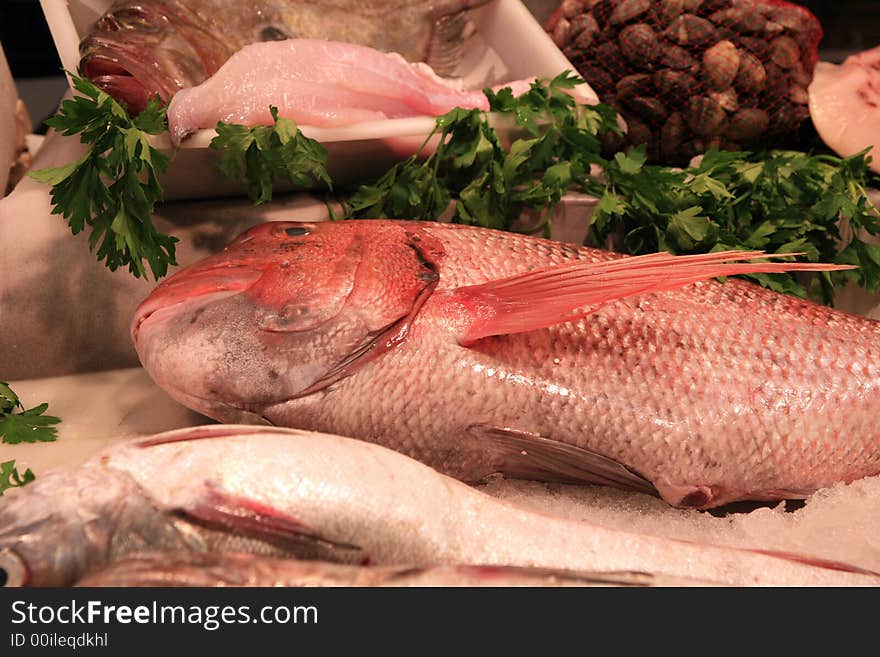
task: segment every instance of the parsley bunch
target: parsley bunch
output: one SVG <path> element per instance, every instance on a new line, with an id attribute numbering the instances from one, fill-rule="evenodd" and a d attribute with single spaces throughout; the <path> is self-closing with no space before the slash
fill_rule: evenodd
<path id="1" fill-rule="evenodd" d="M 590 240 L 597 246 L 611 241 L 632 255 L 663 250 L 684 254 L 736 248 L 761 249 L 773 254 L 804 253 L 808 260 L 857 265 L 857 270 L 819 273 L 806 287 L 802 280 L 787 274 L 756 274 L 749 277 L 774 290 L 832 301 L 834 289 L 853 279 L 872 292 L 880 288 L 880 248 L 862 238 L 880 233 L 877 211 L 867 198 L 866 187 L 879 181 L 869 170 L 866 152 L 847 158 L 788 151 L 761 153 L 710 151 L 697 166 L 683 170 L 647 164 L 643 147 L 608 155 L 602 151 L 602 136 L 619 130 L 615 111 L 607 105 L 579 106 L 568 92 L 583 80 L 567 71 L 550 80 L 535 81 L 528 92 L 514 99 L 510 89 L 486 93 L 492 113 L 457 108 L 436 119 L 435 127 L 417 154 L 393 166 L 376 181 L 359 186 L 343 205 L 346 218 L 450 219 L 458 223 L 549 235 L 553 208 L 568 190 L 579 190 L 600 199 L 591 220 Z M 166 158 L 151 147 L 147 136 L 166 130 L 164 109 L 153 102 L 133 120 L 119 104 L 85 80 L 74 77 L 75 87 L 85 95 L 66 102 L 49 124 L 67 134 L 79 133 L 91 150 L 80 160 L 68 166 L 34 172 L 30 175 L 52 185 L 53 211 L 67 217 L 74 234 L 90 225 L 92 248 L 100 242 L 98 255 L 112 269 L 125 263 L 136 276 L 145 275 L 144 259 L 158 279 L 174 261 L 175 238 L 157 233 L 149 217 L 162 192 L 155 176 L 166 167 Z M 255 204 L 271 200 L 274 180 L 282 178 L 300 186 L 319 181 L 330 187 L 326 149 L 270 107 L 274 125 L 250 127 L 219 122 L 210 147 L 219 152 L 219 170 L 229 177 L 242 182 Z M 506 145 L 494 127 L 498 119 L 515 123 L 520 134 Z M 540 211 L 537 225 L 522 226 L 518 219 L 526 207 Z"/>
<path id="2" fill-rule="evenodd" d="M 66 135 L 79 134 L 81 142 L 89 144 L 89 149 L 82 158 L 66 166 L 42 169 L 29 173 L 32 178 L 52 186 L 53 213 L 62 214 L 75 235 L 88 227 L 92 230 L 88 241 L 92 250 L 97 247 L 97 258 L 104 261 L 111 270 L 127 265 L 135 277 L 146 276 L 145 260 L 155 279 L 165 275 L 169 264 L 175 265 L 175 238 L 157 232 L 150 218 L 155 204 L 163 195 L 157 176 L 166 170 L 167 157 L 151 146 L 148 137 L 166 131 L 165 109 L 157 99 L 151 99 L 145 110 L 133 119 L 118 102 L 86 80 L 73 76 L 74 86 L 83 95 L 64 101 L 58 113 L 45 123 Z"/>
<path id="3" fill-rule="evenodd" d="M 51 426 L 62 422 L 58 417 L 44 415 L 49 405 L 44 402 L 26 411 L 18 396 L 11 388 L 8 383 L 0 381 L 0 442 L 7 444 L 50 442 L 57 440 L 57 427 Z M 15 460 L 0 463 L 0 496 L 9 488 L 24 486 L 34 480 L 35 476 L 29 468 L 21 475 L 15 465 Z"/>
<path id="4" fill-rule="evenodd" d="M 835 288 L 852 279 L 873 292 L 880 286 L 880 247 L 863 240 L 863 233 L 880 236 L 880 217 L 865 193 L 871 177 L 865 152 L 846 158 L 791 151 L 772 151 L 765 153 L 709 151 L 696 166 L 683 170 L 645 164 L 644 148 L 635 148 L 604 163 L 604 183 L 587 185 L 600 200 L 592 219 L 590 240 L 598 246 L 613 236 L 622 239 L 623 250 L 635 254 L 663 251 L 683 254 L 732 249 L 763 250 L 773 254 L 804 253 L 807 260 L 856 265 L 854 270 L 818 273 L 808 289 L 794 274 L 752 274 L 749 278 L 771 289 L 803 297 L 812 296 L 831 303 Z"/>
<path id="5" fill-rule="evenodd" d="M 534 82 L 528 92 L 514 99 L 509 87 L 496 93 L 486 89 L 491 111 L 510 116 L 525 135 L 505 147 L 484 111 L 456 108 L 437 119 L 435 128 L 418 153 L 393 167 L 373 184 L 360 186 L 346 204 L 346 216 L 352 218 L 399 218 L 436 220 L 446 213 L 454 201 L 452 222 L 513 231 L 523 208 L 539 209 L 543 214 L 539 225 L 522 229 L 531 232 L 543 228 L 549 235 L 549 221 L 554 207 L 574 182 L 588 176 L 591 164 L 599 163 L 600 138 L 605 132 L 618 130 L 615 111 L 608 106 L 579 107 L 567 91 L 583 81 L 567 72 L 548 81 Z M 424 159 L 422 155 L 434 135 L 439 135 L 439 145 Z"/>

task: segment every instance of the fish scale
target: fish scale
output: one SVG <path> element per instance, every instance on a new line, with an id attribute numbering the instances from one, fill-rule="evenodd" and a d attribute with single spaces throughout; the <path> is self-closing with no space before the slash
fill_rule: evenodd
<path id="1" fill-rule="evenodd" d="M 198 294 L 186 295 L 187 284 L 198 285 L 200 268 L 179 273 L 148 299 L 135 322 L 135 342 L 144 365 L 156 381 L 184 403 L 221 421 L 242 420 L 242 402 L 250 414 L 245 419 L 346 435 L 389 446 L 467 482 L 498 474 L 540 479 L 608 483 L 644 490 L 654 488 L 671 504 L 706 508 L 744 499 L 801 498 L 820 488 L 880 472 L 880 440 L 875 415 L 880 396 L 880 323 L 772 292 L 741 280 L 707 281 L 589 306 L 580 319 L 512 332 L 491 333 L 511 291 L 566 269 L 556 285 L 591 291 L 594 273 L 576 279 L 580 262 L 592 272 L 618 266 L 620 255 L 473 227 L 377 221 L 309 224 L 312 235 L 299 238 L 304 246 L 321 239 L 320 259 L 343 264 L 333 245 L 355 234 L 382 241 L 382 249 L 365 250 L 347 265 L 354 271 L 370 258 L 389 258 L 415 234 L 443 246 L 434 257 L 440 281 L 406 324 L 405 338 L 386 351 L 366 352 L 327 386 L 308 386 L 309 394 L 276 394 L 261 384 L 260 363 L 284 362 L 289 375 L 284 390 L 306 389 L 295 377 L 307 376 L 298 359 L 332 368 L 337 353 L 346 353 L 338 333 L 328 339 L 320 326 L 314 334 L 335 343 L 335 352 L 297 346 L 318 339 L 303 332 L 284 335 L 285 351 L 271 351 L 257 329 L 236 330 L 237 358 L 252 366 L 247 376 L 231 371 L 203 344 L 214 325 L 183 325 L 178 317 L 201 304 Z M 360 280 L 332 323 L 352 328 L 380 297 L 375 289 L 403 289 L 391 273 Z M 240 326 L 268 311 L 248 300 L 260 297 L 259 282 L 228 299 L 212 302 L 212 321 Z M 271 271 L 278 229 L 267 225 L 247 234 L 250 265 Z M 553 303 L 553 287 L 528 297 L 510 319 Z M 225 377 L 234 379 L 235 396 L 203 395 L 205 381 Z M 675 277 L 673 269 L 653 271 L 649 262 L 635 279 Z M 237 261 L 235 243 L 208 263 Z M 489 327 L 473 341 L 462 337 L 484 324 Z M 255 406 L 247 387 L 267 391 Z M 189 354 L 199 348 L 208 359 L 195 363 Z"/>

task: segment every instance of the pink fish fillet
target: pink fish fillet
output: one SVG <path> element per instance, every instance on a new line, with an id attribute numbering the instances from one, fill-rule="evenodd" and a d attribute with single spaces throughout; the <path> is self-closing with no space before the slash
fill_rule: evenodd
<path id="1" fill-rule="evenodd" d="M 235 54 L 212 76 L 200 85 L 179 91 L 170 102 L 168 117 L 172 136 L 176 142 L 198 129 L 214 127 L 218 121 L 248 125 L 272 125 L 269 105 L 278 107 L 280 116 L 293 119 L 300 124 L 324 127 L 343 126 L 365 121 L 428 115 L 440 115 L 456 107 L 488 109 L 488 101 L 481 90 L 466 90 L 461 79 L 442 79 L 426 64 L 411 64 L 399 55 L 353 44 L 309 39 L 289 39 L 248 45 Z M 516 96 L 529 89 L 530 79 L 508 83 Z"/>
<path id="2" fill-rule="evenodd" d="M 880 46 L 847 58 L 841 66 L 820 61 L 816 68 L 813 81 L 809 88 L 809 103 L 812 120 L 820 136 L 829 147 L 840 155 L 846 157 L 853 155 L 868 147 L 873 147 L 869 154 L 872 158 L 871 169 L 880 173 L 880 77 Z"/>

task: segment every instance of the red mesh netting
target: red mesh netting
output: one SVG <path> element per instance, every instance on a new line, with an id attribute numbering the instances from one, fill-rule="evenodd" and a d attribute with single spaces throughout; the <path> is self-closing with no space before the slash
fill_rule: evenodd
<path id="1" fill-rule="evenodd" d="M 647 145 L 650 160 L 679 165 L 712 147 L 729 149 L 767 147 L 796 131 L 809 115 L 807 89 L 817 60 L 822 31 L 819 20 L 805 8 L 781 0 L 565 0 L 547 23 L 547 32 L 603 101 L 615 106 L 629 124 L 628 142 Z"/>

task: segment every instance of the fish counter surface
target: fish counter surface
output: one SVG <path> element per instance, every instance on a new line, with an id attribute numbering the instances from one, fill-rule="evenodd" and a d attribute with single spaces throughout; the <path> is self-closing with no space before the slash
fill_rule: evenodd
<path id="1" fill-rule="evenodd" d="M 746 512 L 717 515 L 699 511 L 676 509 L 651 496 L 603 487 L 566 485 L 495 479 L 480 488 L 485 492 L 523 507 L 555 516 L 588 521 L 614 529 L 731 546 L 790 551 L 845 562 L 878 572 L 880 563 L 880 477 L 872 477 L 817 492 L 798 511 L 785 511 L 785 505 L 765 506 Z M 210 422 L 170 399 L 140 368 L 12 382 L 27 407 L 46 400 L 50 412 L 63 418 L 57 443 L 0 446 L 0 460 L 16 459 L 19 469 L 32 468 L 38 479 L 51 468 L 64 464 L 76 466 L 115 442 L 176 428 Z M 13 489 L 7 496 L 20 494 Z"/>

